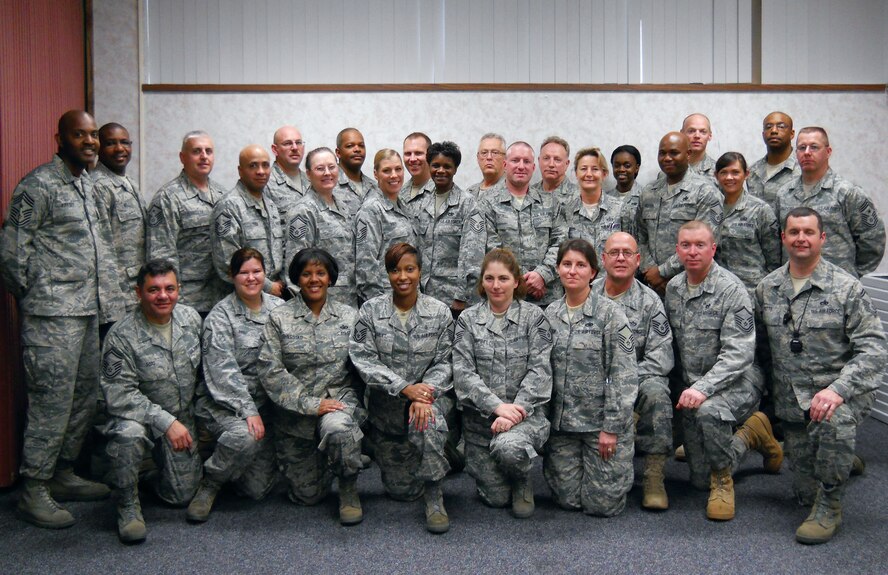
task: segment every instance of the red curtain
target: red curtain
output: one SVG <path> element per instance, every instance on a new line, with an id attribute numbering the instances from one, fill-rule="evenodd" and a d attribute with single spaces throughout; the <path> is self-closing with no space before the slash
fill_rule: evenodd
<path id="1" fill-rule="evenodd" d="M 32 169 L 50 160 L 55 150 L 54 136 L 58 118 L 68 109 L 86 109 L 85 9 L 83 0 L 0 0 L 0 15 L 4 30 L 0 37 L 0 221 L 5 221 L 10 200 L 17 182 Z M 0 488 L 12 484 L 16 477 L 24 422 L 25 395 L 19 343 L 19 324 L 13 299 L 0 284 L 0 414 Z"/>

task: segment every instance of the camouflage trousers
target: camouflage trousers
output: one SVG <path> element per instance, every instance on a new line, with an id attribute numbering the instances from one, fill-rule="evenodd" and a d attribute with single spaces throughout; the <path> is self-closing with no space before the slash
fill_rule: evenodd
<path id="1" fill-rule="evenodd" d="M 466 410 L 464 414 L 464 432 L 466 455 L 466 470 L 475 480 L 478 493 L 484 503 L 493 507 L 504 507 L 510 503 L 512 483 L 527 477 L 538 451 L 542 449 L 549 435 L 549 422 L 541 412 L 536 412 L 508 431 L 494 435 L 488 429 L 494 418 L 482 418 L 477 412 Z"/>
<path id="2" fill-rule="evenodd" d="M 672 429 L 673 407 L 668 386 L 665 381 L 649 378 L 640 383 L 634 410 L 639 416 L 636 426 L 635 445 L 638 451 L 648 454 L 668 454 L 672 451 L 673 435 Z"/>
<path id="3" fill-rule="evenodd" d="M 361 442 L 364 437 L 359 425 L 365 420 L 365 412 L 352 392 L 338 399 L 347 405 L 346 409 L 325 414 L 321 417 L 297 415 L 277 409 L 274 419 L 274 446 L 279 468 L 289 484 L 288 495 L 293 502 L 304 505 L 315 505 L 329 494 L 334 477 L 347 478 L 356 476 L 362 468 L 361 457 Z"/>
<path id="4" fill-rule="evenodd" d="M 557 504 L 563 508 L 571 510 L 583 510 L 586 514 L 609 517 L 619 514 L 625 507 L 626 495 L 631 488 L 634 480 L 633 460 L 635 448 L 632 432 L 618 434 L 616 452 L 608 461 L 602 459 L 598 450 L 598 432 L 584 433 L 571 433 L 552 431 L 545 448 L 543 472 Z"/>
<path id="5" fill-rule="evenodd" d="M 216 441 L 214 452 L 204 463 L 204 473 L 206 478 L 219 484 L 233 482 L 239 492 L 248 497 L 258 500 L 266 496 L 274 486 L 278 477 L 275 455 L 272 422 L 267 410 L 260 414 L 265 428 L 265 436 L 258 442 L 249 431 L 245 418 L 240 418 L 230 411 L 214 403 L 210 397 L 204 396 L 198 399 L 195 406 L 195 416 L 201 427 L 207 429 Z"/>
<path id="6" fill-rule="evenodd" d="M 442 480 L 451 468 L 445 453 L 445 447 L 450 436 L 447 420 L 448 412 L 453 411 L 451 402 L 440 398 L 432 404 L 434 420 L 425 431 L 418 431 L 408 424 L 407 435 L 392 435 L 371 427 L 372 437 L 375 449 L 375 460 L 380 469 L 382 481 L 387 494 L 395 500 L 413 501 L 422 495 L 425 482 L 438 481 Z"/>
<path id="7" fill-rule="evenodd" d="M 757 409 L 762 395 L 763 381 L 758 367 L 753 365 L 749 368 L 727 389 L 707 398 L 697 409 L 682 409 L 682 420 L 684 436 L 684 442 L 692 483 L 698 489 L 709 490 L 711 471 L 727 468 L 737 470 L 747 451 L 747 446 L 743 440 L 733 435 L 735 428 L 745 422 Z"/>
<path id="8" fill-rule="evenodd" d="M 140 466 L 147 453 L 151 453 L 159 472 L 154 488 L 158 496 L 163 500 L 174 505 L 184 505 L 189 503 L 197 490 L 201 477 L 202 465 L 197 443 L 197 434 L 193 415 L 188 412 L 175 414 L 178 421 L 186 427 L 194 440 L 191 449 L 176 451 L 165 434 L 153 439 L 149 435 L 149 430 L 143 425 L 135 421 L 119 418 L 111 418 L 104 430 L 108 440 L 106 450 L 108 455 L 112 482 L 117 488 L 128 488 L 138 485 Z"/>
<path id="9" fill-rule="evenodd" d="M 794 474 L 793 488 L 800 501 L 810 501 L 821 483 L 828 485 L 842 485 L 848 480 L 852 464 L 858 427 L 868 415 L 872 407 L 875 397 L 875 393 L 868 393 L 854 398 L 837 407 L 829 421 L 814 422 L 807 419 L 799 408 L 799 418 L 807 421 L 792 422 L 784 421 L 784 450 Z"/>
<path id="10" fill-rule="evenodd" d="M 98 316 L 72 317 L 49 317 L 24 315 L 21 332 L 25 377 L 28 399 L 27 419 L 20 472 L 22 476 L 35 479 L 49 479 L 53 476 L 58 460 L 70 463 L 77 459 L 95 412 L 99 386 L 100 354 Z"/>

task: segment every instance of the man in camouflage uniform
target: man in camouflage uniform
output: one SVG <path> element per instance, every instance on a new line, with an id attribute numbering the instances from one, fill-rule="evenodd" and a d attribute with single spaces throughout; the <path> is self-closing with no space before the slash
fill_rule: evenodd
<path id="1" fill-rule="evenodd" d="M 567 177 L 567 170 L 570 164 L 570 148 L 568 143 L 563 139 L 557 136 L 549 136 L 542 143 L 538 159 L 540 165 L 541 181 L 531 185 L 531 189 L 535 189 L 544 194 L 551 192 L 559 203 L 565 204 L 576 198 L 579 192 L 576 184 Z"/>
<path id="2" fill-rule="evenodd" d="M 674 364 L 671 329 L 662 302 L 656 293 L 634 278 L 640 262 L 637 244 L 632 236 L 619 231 L 609 237 L 601 254 L 607 276 L 593 283 L 593 289 L 622 305 L 633 333 L 638 370 L 638 394 L 634 410 L 638 414 L 635 442 L 637 449 L 645 453 L 642 507 L 659 511 L 669 507 L 664 484 L 664 466 L 672 447 L 672 408 L 667 377 Z"/>
<path id="3" fill-rule="evenodd" d="M 857 429 L 871 409 L 888 355 L 884 333 L 872 302 L 860 283 L 823 258 L 820 251 L 828 239 L 819 214 L 806 206 L 788 211 L 782 236 L 789 262 L 763 279 L 756 290 L 757 310 L 766 327 L 773 364 L 775 412 L 783 422 L 785 448 L 795 475 L 794 488 L 801 504 L 813 506 L 809 515 L 796 532 L 797 541 L 808 544 L 822 543 L 831 539 L 842 520 L 841 502 L 852 465 Z"/>
<path id="4" fill-rule="evenodd" d="M 414 132 L 406 137 L 403 144 L 403 158 L 404 164 L 411 177 L 403 186 L 400 195 L 401 199 L 411 212 L 415 212 L 415 207 L 419 202 L 420 197 L 427 191 L 434 191 L 434 184 L 431 180 L 431 175 L 428 162 L 427 152 L 432 143 L 430 137 L 420 132 Z"/>
<path id="5" fill-rule="evenodd" d="M 363 516 L 357 489 L 358 475 L 362 468 L 361 457 L 362 426 L 367 414 L 359 398 L 363 396 L 363 388 L 349 361 L 349 343 L 357 314 L 353 308 L 328 299 L 316 318 L 300 295 L 272 311 L 265 325 L 257 368 L 259 379 L 270 401 L 274 404 L 275 450 L 279 467 L 289 485 L 288 495 L 291 501 L 303 505 L 316 505 L 330 493 L 333 476 L 338 477 L 340 522 L 345 525 L 359 524 Z"/>
<path id="6" fill-rule="evenodd" d="M 352 222 L 364 201 L 378 194 L 375 182 L 361 171 L 366 155 L 366 147 L 363 135 L 355 128 L 344 128 L 337 136 L 335 153 L 339 163 L 339 186 L 334 191 L 337 201 L 341 201 L 346 208 L 349 217 Z"/>
<path id="7" fill-rule="evenodd" d="M 350 357 L 369 389 L 368 407 L 376 457 L 382 472 L 382 481 L 388 495 L 396 500 L 411 501 L 425 494 L 427 529 L 439 533 L 449 530 L 449 519 L 443 505 L 441 482 L 451 468 L 444 450 L 449 436 L 448 420 L 454 407 L 451 354 L 453 331 L 453 320 L 448 306 L 421 292 L 405 323 L 399 317 L 391 295 L 386 294 L 370 300 L 361 308 L 350 347 Z M 419 428 L 407 418 L 412 401 L 406 393 L 416 384 L 423 384 L 431 395 L 432 414 L 426 429 Z"/>
<path id="8" fill-rule="evenodd" d="M 485 252 L 495 248 L 508 248 L 515 254 L 528 286 L 527 300 L 543 307 L 561 297 L 562 292 L 556 269 L 557 251 L 567 232 L 560 204 L 552 194 L 545 194 L 529 187 L 534 168 L 533 148 L 525 142 L 519 141 L 510 145 L 506 153 L 506 175 L 504 185 L 498 186 L 484 195 L 479 204 L 479 211 L 485 218 L 487 238 Z"/>
<path id="9" fill-rule="evenodd" d="M 214 143 L 206 132 L 196 131 L 185 134 L 179 156 L 184 168 L 179 176 L 162 187 L 152 199 L 148 214 L 147 259 L 166 259 L 172 262 L 177 271 L 181 287 L 181 301 L 204 315 L 220 300 L 225 296 L 229 289 L 214 270 L 211 243 L 211 217 L 214 206 L 225 194 L 225 190 L 209 177 L 214 163 Z"/>
<path id="10" fill-rule="evenodd" d="M 310 186 L 307 176 L 299 167 L 305 151 L 305 142 L 300 131 L 295 126 L 283 126 L 274 133 L 273 139 L 272 150 L 275 156 L 275 161 L 271 168 L 271 174 L 267 183 L 266 192 L 277 207 L 279 212 L 281 229 L 285 229 L 289 220 L 289 212 L 293 205 L 302 198 Z"/>
<path id="11" fill-rule="evenodd" d="M 198 488 L 201 472 L 201 458 L 198 452 L 192 400 L 201 370 L 200 315 L 190 307 L 177 303 L 179 292 L 178 278 L 171 262 L 164 260 L 151 260 L 140 269 L 137 279 L 137 291 L 141 306 L 112 327 L 104 343 L 101 382 L 109 418 L 104 430 L 108 438 L 107 452 L 114 484 L 118 494 L 117 513 L 119 539 L 125 543 L 139 542 L 147 537 L 138 494 L 139 468 L 146 454 L 152 453 L 159 472 L 154 489 L 160 498 L 173 505 L 183 505 L 189 502 Z"/>
<path id="12" fill-rule="evenodd" d="M 467 188 L 466 192 L 477 200 L 481 199 L 486 192 L 503 183 L 505 162 L 506 146 L 505 139 L 500 134 L 488 133 L 481 137 L 476 157 L 483 179 Z"/>
<path id="13" fill-rule="evenodd" d="M 767 148 L 767 154 L 751 165 L 746 183 L 750 193 L 764 200 L 772 209 L 776 208 L 777 194 L 781 188 L 801 173 L 796 156 L 793 152 L 792 141 L 795 135 L 792 118 L 783 112 L 775 111 L 768 115 L 763 122 L 762 136 Z"/>
<path id="14" fill-rule="evenodd" d="M 28 407 L 20 474 L 24 477 L 24 488 L 17 508 L 22 519 L 45 528 L 63 528 L 74 524 L 74 517 L 55 500 L 93 500 L 108 497 L 108 487 L 75 476 L 72 466 L 79 454 L 94 413 L 99 379 L 99 324 L 118 319 L 124 312 L 110 229 L 105 219 L 100 218 L 94 200 L 92 180 L 86 171 L 96 156 L 98 141 L 95 121 L 87 112 L 72 110 L 60 117 L 56 137 L 58 152 L 52 161 L 41 166 L 23 178 L 14 191 L 9 213 L 0 238 L 0 272 L 9 292 L 16 297 L 22 316 L 22 340 Z"/>
<path id="15" fill-rule="evenodd" d="M 263 254 L 266 273 L 264 291 L 276 296 L 281 296 L 285 287 L 281 274 L 284 267 L 284 241 L 278 210 L 266 187 L 271 169 L 269 155 L 260 145 L 246 146 L 240 153 L 238 171 L 240 178 L 234 189 L 217 202 L 212 214 L 211 241 L 213 260 L 216 272 L 222 280 L 230 284 L 234 281 L 229 275 L 229 266 L 232 254 L 240 248 L 251 247 Z"/>
<path id="16" fill-rule="evenodd" d="M 710 179 L 702 177 L 689 169 L 689 140 L 684 134 L 672 132 L 665 135 L 659 143 L 658 162 L 665 177 L 661 177 L 644 187 L 636 214 L 635 228 L 638 234 L 637 238 L 642 258 L 641 268 L 645 282 L 661 296 L 665 293 L 666 283 L 682 269 L 680 261 L 672 248 L 680 225 L 693 220 L 705 221 L 716 231 L 723 217 L 722 197 Z"/>
<path id="17" fill-rule="evenodd" d="M 710 122 L 707 116 L 699 113 L 695 113 L 686 117 L 683 121 L 681 131 L 688 139 L 689 143 L 688 157 L 689 169 L 694 172 L 709 179 L 711 183 L 715 185 L 715 160 L 707 154 L 707 147 L 712 138 L 712 131 Z"/>
<path id="18" fill-rule="evenodd" d="M 125 173 L 131 158 L 132 142 L 126 128 L 116 123 L 107 123 L 99 129 L 99 162 L 93 172 L 95 201 L 101 217 L 109 222 L 115 251 L 120 287 L 125 297 L 126 312 L 132 311 L 138 304 L 134 289 L 138 271 L 145 261 L 146 228 L 147 208 L 135 181 Z"/>
<path id="19" fill-rule="evenodd" d="M 800 130 L 796 143 L 796 153 L 802 176 L 795 177 L 778 192 L 776 211 L 778 220 L 783 221 L 793 208 L 800 206 L 810 207 L 819 213 L 823 222 L 823 231 L 830 240 L 823 245 L 822 257 L 855 277 L 860 277 L 876 270 L 884 254 L 886 238 L 885 225 L 868 195 L 860 188 L 834 172 L 829 165 L 831 150 L 827 134 L 821 127 L 805 127 Z M 784 261 L 788 254 L 784 248 Z"/>
<path id="20" fill-rule="evenodd" d="M 783 457 L 782 450 L 774 438 L 767 418 L 756 410 L 763 391 L 763 376 L 753 361 L 755 353 L 755 331 L 752 301 L 743 285 L 736 277 L 713 261 L 716 248 L 713 231 L 706 222 L 692 221 L 682 226 L 678 233 L 676 250 L 685 270 L 668 283 L 665 305 L 674 336 L 684 387 L 676 406 L 681 411 L 687 457 L 693 486 L 703 490 L 709 477 L 710 498 L 707 507 L 707 517 L 714 520 L 731 520 L 734 516 L 734 494 L 732 474 L 749 448 L 764 454 L 766 470 L 777 472 Z M 733 427 L 742 422 L 743 426 L 732 436 Z"/>

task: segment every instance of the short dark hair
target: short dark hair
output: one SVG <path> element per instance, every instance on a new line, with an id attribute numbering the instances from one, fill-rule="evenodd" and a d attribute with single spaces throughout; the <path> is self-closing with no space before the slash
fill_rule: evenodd
<path id="1" fill-rule="evenodd" d="M 745 157 L 739 152 L 730 151 L 721 155 L 716 162 L 715 169 L 716 175 L 723 169 L 736 162 L 739 162 L 744 172 L 748 171 L 747 163 Z"/>
<path id="2" fill-rule="evenodd" d="M 437 142 L 430 145 L 426 153 L 427 162 L 431 163 L 432 159 L 438 155 L 442 155 L 450 159 L 454 162 L 455 167 L 459 167 L 462 155 L 460 149 L 454 142 L 448 141 L 444 141 L 442 142 Z"/>
<path id="3" fill-rule="evenodd" d="M 825 129 L 821 127 L 817 126 L 809 126 L 801 128 L 797 134 L 796 141 L 798 141 L 798 137 L 804 134 L 808 134 L 812 133 L 821 135 L 823 137 L 825 146 L 829 146 L 829 138 L 827 133 Z"/>
<path id="4" fill-rule="evenodd" d="M 298 285 L 298 281 L 301 274 L 306 266 L 311 263 L 319 264 L 325 268 L 330 278 L 330 286 L 335 286 L 339 273 L 339 265 L 333 256 L 325 250 L 320 248 L 311 247 L 302 249 L 296 253 L 288 268 L 288 274 L 291 281 L 294 285 Z"/>
<path id="5" fill-rule="evenodd" d="M 319 147 L 312 150 L 306 154 L 305 159 L 305 167 L 306 171 L 310 170 L 313 157 L 320 153 L 326 152 L 331 154 L 336 157 L 334 152 L 327 147 Z"/>
<path id="6" fill-rule="evenodd" d="M 411 254 L 415 255 L 418 267 L 422 270 L 422 259 L 419 250 L 411 244 L 404 242 L 399 242 L 390 246 L 386 252 L 384 258 L 385 267 L 386 271 L 390 273 L 394 271 L 402 258 L 407 255 Z"/>
<path id="7" fill-rule="evenodd" d="M 139 288 L 144 287 L 146 277 L 149 276 L 153 277 L 165 275 L 171 272 L 176 276 L 178 283 L 178 273 L 173 262 L 167 259 L 158 258 L 147 261 L 139 270 L 136 283 Z"/>
<path id="8" fill-rule="evenodd" d="M 232 278 L 239 273 L 244 263 L 251 259 L 255 259 L 259 261 L 265 271 L 264 256 L 260 251 L 250 247 L 244 247 L 235 251 L 230 259 L 229 274 Z"/>
<path id="9" fill-rule="evenodd" d="M 363 137 L 362 133 L 356 128 L 352 127 L 348 127 L 343 129 L 337 134 L 336 141 L 336 146 L 337 148 L 341 147 L 344 136 L 348 133 L 353 132 L 360 134 Z"/>
<path id="10" fill-rule="evenodd" d="M 568 251 L 574 251 L 582 254 L 595 272 L 597 273 L 599 270 L 598 256 L 593 245 L 587 240 L 579 238 L 565 240 L 560 246 L 557 254 L 556 265 L 559 265 Z"/>
<path id="11" fill-rule="evenodd" d="M 823 233 L 823 222 L 822 217 L 817 210 L 814 209 L 807 206 L 799 206 L 790 210 L 786 215 L 782 223 L 782 229 L 785 233 L 789 217 L 797 218 L 814 216 L 816 218 L 819 232 Z"/>
<path id="12" fill-rule="evenodd" d="M 626 144 L 627 145 L 621 145 L 614 149 L 611 155 L 610 160 L 612 164 L 616 155 L 620 153 L 627 153 L 633 156 L 640 167 L 641 163 L 641 155 L 639 150 L 634 146 Z"/>
<path id="13" fill-rule="evenodd" d="M 116 122 L 109 122 L 100 127 L 98 132 L 100 141 L 101 143 L 106 138 L 108 133 L 112 130 L 118 129 L 126 131 L 128 134 L 128 130 L 122 125 Z"/>
<path id="14" fill-rule="evenodd" d="M 484 299 L 488 299 L 483 286 L 483 278 L 486 268 L 492 263 L 501 263 L 517 281 L 518 283 L 514 293 L 514 299 L 523 299 L 527 293 L 527 285 L 521 272 L 520 266 L 516 258 L 511 250 L 503 248 L 494 248 L 486 254 L 481 265 L 477 287 L 477 291 Z"/>

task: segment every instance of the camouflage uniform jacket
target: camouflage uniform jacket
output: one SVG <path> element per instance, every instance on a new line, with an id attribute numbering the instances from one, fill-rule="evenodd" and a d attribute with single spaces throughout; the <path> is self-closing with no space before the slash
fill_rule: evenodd
<path id="1" fill-rule="evenodd" d="M 606 193 L 601 193 L 599 202 L 590 215 L 583 203 L 582 198 L 578 195 L 571 201 L 563 205 L 563 210 L 567 227 L 567 239 L 579 238 L 584 239 L 591 243 L 599 257 L 599 264 L 602 264 L 602 255 L 605 243 L 610 235 L 615 232 L 621 231 L 621 203 Z"/>
<path id="2" fill-rule="evenodd" d="M 527 301 L 545 305 L 560 298 L 562 294 L 561 285 L 557 278 L 556 262 L 558 249 L 567 236 L 567 228 L 560 205 L 551 194 L 541 195 L 538 191 L 528 190 L 521 208 L 517 210 L 512 194 L 502 185 L 489 191 L 479 203 L 479 210 L 485 217 L 487 237 L 485 253 L 495 248 L 508 248 L 515 254 L 523 273 L 535 271 L 541 275 L 546 285 L 546 294 L 542 300 L 534 300 L 528 296 Z"/>
<path id="3" fill-rule="evenodd" d="M 434 194 L 435 186 L 434 182 L 430 179 L 423 185 L 420 191 L 415 197 L 411 197 L 412 191 L 412 178 L 403 185 L 399 194 L 399 198 L 403 204 L 408 213 L 415 215 L 421 205 L 423 197 L 428 193 Z"/>
<path id="4" fill-rule="evenodd" d="M 751 194 L 762 199 L 772 208 L 776 208 L 777 195 L 780 189 L 796 177 L 802 176 L 794 150 L 771 178 L 767 180 L 767 156 L 761 158 L 749 167 L 749 175 L 746 181 L 747 187 Z"/>
<path id="5" fill-rule="evenodd" d="M 616 187 L 605 192 L 620 203 L 621 231 L 628 233 L 634 237 L 638 236 L 635 228 L 636 222 L 636 216 L 638 209 L 642 187 L 636 179 L 631 190 L 625 194 L 618 191 Z"/>
<path id="6" fill-rule="evenodd" d="M 459 316 L 454 336 L 453 353 L 454 386 L 459 403 L 466 411 L 487 419 L 501 403 L 513 403 L 523 406 L 529 419 L 535 412 L 544 413 L 552 393 L 553 380 L 550 359 L 552 348 L 552 335 L 548 321 L 540 308 L 528 302 L 515 300 L 508 309 L 499 326 L 487 300 L 469 308 Z"/>
<path id="7" fill-rule="evenodd" d="M 281 229 L 285 229 L 289 221 L 290 210 L 304 195 L 311 185 L 303 169 L 299 171 L 299 177 L 296 182 L 286 174 L 276 161 L 272 166 L 272 172 L 267 184 L 265 192 L 275 204 L 279 212 Z"/>
<path id="8" fill-rule="evenodd" d="M 232 254 L 239 249 L 249 247 L 257 250 L 263 254 L 266 273 L 264 291 L 270 291 L 273 282 L 281 278 L 283 268 L 284 252 L 283 232 L 280 226 L 280 217 L 276 206 L 265 190 L 261 200 L 256 200 L 240 180 L 235 187 L 217 203 L 213 210 L 212 218 L 213 224 L 211 232 L 213 261 L 216 271 L 220 278 L 230 284 L 233 280 L 229 275 L 230 262 Z"/>
<path id="9" fill-rule="evenodd" d="M 709 397 L 730 388 L 753 363 L 755 351 L 755 328 L 752 302 L 741 281 L 714 261 L 696 296 L 692 296 L 689 291 L 686 272 L 682 272 L 668 283 L 666 292 L 665 305 L 673 332 L 685 384 Z"/>
<path id="10" fill-rule="evenodd" d="M 92 179 L 85 171 L 78 177 L 74 177 L 61 158 L 56 155 L 52 161 L 40 166 L 25 176 L 15 188 L 6 222 L 0 234 L 0 272 L 9 292 L 17 298 L 22 313 L 40 316 L 89 316 L 98 314 L 100 322 L 115 321 L 123 315 L 124 308 L 110 227 L 105 219 L 101 218 L 94 200 Z"/>
<path id="11" fill-rule="evenodd" d="M 372 298 L 361 307 L 350 346 L 351 359 L 369 389 L 369 401 L 368 408 L 371 424 L 382 432 L 393 435 L 403 435 L 407 432 L 406 419 L 409 401 L 401 392 L 409 385 L 421 382 L 433 386 L 435 399 L 444 396 L 453 388 L 451 354 L 453 331 L 453 319 L 448 306 L 425 294 L 420 294 L 405 327 L 397 315 L 391 295 L 387 294 Z"/>
<path id="12" fill-rule="evenodd" d="M 621 434 L 630 429 L 634 404 L 638 391 L 638 372 L 633 341 L 633 332 L 620 305 L 593 291 L 581 309 L 569 317 L 565 297 L 546 308 L 545 314 L 551 326 L 554 343 L 551 356 L 554 384 L 550 412 L 553 429 L 568 432 L 586 433 L 598 431 Z"/>
<path id="13" fill-rule="evenodd" d="M 205 319 L 203 327 L 203 365 L 206 389 L 216 405 L 223 407 L 242 419 L 259 414 L 259 409 L 267 402 L 267 396 L 259 381 L 257 370 L 257 365 L 264 327 L 271 312 L 284 303 L 282 299 L 262 293 L 262 309 L 257 313 L 251 312 L 235 293 L 231 293 L 214 307 Z"/>
<path id="14" fill-rule="evenodd" d="M 719 230 L 720 239 L 715 257 L 716 262 L 737 276 L 744 283 L 752 298 L 752 293 L 760 280 L 779 266 L 781 257 L 780 228 L 773 210 L 762 200 L 744 191 L 730 212 L 725 214 Z"/>
<path id="15" fill-rule="evenodd" d="M 334 195 L 337 199 L 337 203 L 342 203 L 350 220 L 353 221 L 360 208 L 367 200 L 380 195 L 375 181 L 369 178 L 365 174 L 361 173 L 362 183 L 362 191 L 359 193 L 355 184 L 347 176 L 344 171 L 340 167 L 339 174 L 339 183 L 337 188 L 334 188 Z"/>
<path id="16" fill-rule="evenodd" d="M 322 399 L 339 399 L 352 392 L 361 396 L 359 383 L 349 362 L 349 342 L 357 313 L 353 308 L 328 299 L 317 318 L 299 295 L 271 311 L 264 328 L 257 368 L 259 379 L 269 398 L 274 404 L 285 411 L 304 416 L 316 416 Z M 314 421 L 310 433 L 314 435 Z"/>
<path id="17" fill-rule="evenodd" d="M 579 189 L 575 183 L 571 182 L 566 173 L 562 181 L 555 189 L 550 192 L 544 190 L 542 180 L 531 185 L 531 189 L 535 189 L 542 195 L 551 193 L 560 204 L 565 205 L 569 203 L 580 194 Z"/>
<path id="18" fill-rule="evenodd" d="M 845 273 L 837 266 L 822 259 L 799 294 L 795 295 L 788 263 L 768 275 L 756 288 L 757 311 L 767 331 L 774 372 L 774 395 L 776 416 L 789 421 L 803 421 L 803 412 L 810 409 L 813 396 L 822 389 L 828 388 L 838 394 L 847 402 L 859 396 L 874 393 L 879 388 L 884 367 L 888 361 L 885 334 L 870 298 L 858 280 Z M 797 354 L 790 351 L 790 342 L 797 327 L 803 351 Z"/>
<path id="19" fill-rule="evenodd" d="M 498 188 L 503 186 L 505 181 L 505 176 L 504 173 L 495 184 L 483 190 L 481 186 L 484 182 L 483 180 L 471 185 L 466 189 L 466 193 L 475 199 L 476 203 L 482 201 L 488 193 L 492 192 Z"/>
<path id="20" fill-rule="evenodd" d="M 632 329 L 638 369 L 639 386 L 647 380 L 655 380 L 664 386 L 668 386 L 668 376 L 674 365 L 673 344 L 672 333 L 663 303 L 655 292 L 637 280 L 633 280 L 631 287 L 615 302 L 621 305 Z M 592 291 L 604 298 L 608 297 L 605 291 L 605 279 L 599 279 L 592 284 Z"/>
<path id="21" fill-rule="evenodd" d="M 208 192 L 200 191 L 182 171 L 178 177 L 165 185 L 157 192 L 151 202 L 148 214 L 147 259 L 165 258 L 171 261 L 177 269 L 181 286 L 180 302 L 191 306 L 200 312 L 207 312 L 228 293 L 229 289 L 218 276 L 213 265 L 211 241 L 211 221 L 213 208 L 226 192 L 218 183 L 210 179 Z"/>
<path id="22" fill-rule="evenodd" d="M 393 243 L 406 242 L 416 246 L 416 239 L 413 226 L 414 221 L 400 198 L 394 203 L 381 195 L 367 201 L 358 212 L 355 222 L 355 280 L 358 297 L 362 302 L 382 294 L 391 292 L 384 261 L 385 253 Z"/>
<path id="23" fill-rule="evenodd" d="M 414 215 L 417 243 L 423 257 L 422 282 L 422 291 L 450 306 L 454 300 L 469 302 L 478 300 L 474 291 L 480 272 L 480 265 L 483 258 L 486 233 L 484 219 L 473 199 L 457 186 L 453 185 L 441 212 L 435 217 L 436 205 L 434 191 L 425 193 Z"/>
<path id="24" fill-rule="evenodd" d="M 822 256 L 856 278 L 876 270 L 884 254 L 886 238 L 885 224 L 870 199 L 863 190 L 829 169 L 822 179 L 806 195 L 801 177 L 794 178 L 779 191 L 777 202 L 777 216 L 782 223 L 789 211 L 798 206 L 806 206 L 816 210 L 823 218 L 823 230 L 826 234 L 827 240 L 822 247 Z"/>
<path id="25" fill-rule="evenodd" d="M 328 297 L 356 308 L 357 304 L 357 294 L 355 284 L 355 253 L 353 219 L 337 196 L 334 193 L 334 205 L 329 204 L 315 192 L 313 188 L 309 188 L 304 198 L 291 209 L 291 217 L 287 231 L 285 263 L 284 268 L 288 269 L 296 253 L 305 248 L 312 247 L 321 248 L 327 251 L 335 258 L 339 268 L 339 275 L 335 286 L 330 287 Z M 288 285 L 293 285 L 287 276 Z"/>
<path id="26" fill-rule="evenodd" d="M 689 169 L 694 171 L 696 173 L 709 179 L 711 183 L 716 183 L 716 175 L 715 170 L 716 162 L 712 157 L 705 153 L 704 156 L 700 162 L 700 163 L 695 166 L 689 166 Z"/>
<path id="27" fill-rule="evenodd" d="M 671 278 L 683 269 L 675 253 L 678 230 L 684 224 L 693 220 L 700 220 L 709 224 L 714 232 L 718 244 L 718 229 L 723 216 L 722 195 L 709 180 L 696 174 L 689 170 L 670 194 L 666 177 L 660 177 L 643 188 L 636 217 L 636 227 L 638 244 L 642 255 L 641 270 L 644 271 L 653 266 L 657 266 L 661 277 Z"/>
<path id="28" fill-rule="evenodd" d="M 172 349 L 158 331 L 149 324 L 142 311 L 138 308 L 116 323 L 108 333 L 103 348 L 101 385 L 109 415 L 137 422 L 152 430 L 154 438 L 163 435 L 174 421 L 184 414 L 191 413 L 196 388 L 201 372 L 201 318 L 195 310 L 183 304 L 177 304 L 172 314 Z"/>
<path id="29" fill-rule="evenodd" d="M 109 222 L 116 258 L 120 287 L 125 297 L 125 304 L 128 312 L 139 304 L 134 292 L 138 271 L 145 262 L 147 207 L 134 180 L 128 176 L 119 176 L 100 163 L 92 174 L 94 181 L 94 196 L 100 217 Z"/>

